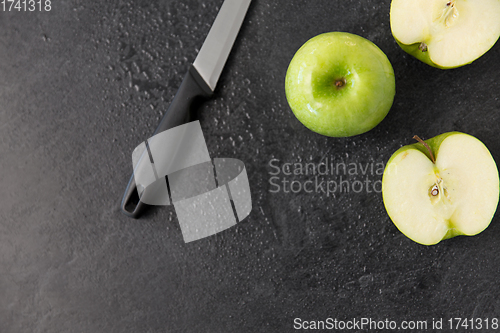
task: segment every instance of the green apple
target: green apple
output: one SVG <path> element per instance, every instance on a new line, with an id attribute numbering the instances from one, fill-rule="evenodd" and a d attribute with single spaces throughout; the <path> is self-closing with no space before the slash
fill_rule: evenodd
<path id="1" fill-rule="evenodd" d="M 497 208 L 499 197 L 499 175 L 495 161 L 483 143 L 474 137 L 460 132 L 449 132 L 424 141 L 415 136 L 419 143 L 405 146 L 396 151 L 387 163 L 382 182 L 383 201 L 389 216 L 400 231 L 415 242 L 427 245 L 435 244 L 445 239 L 460 235 L 474 235 L 483 231 L 490 223 Z"/>
<path id="2" fill-rule="evenodd" d="M 366 132 L 374 127 L 383 120 L 392 105 L 395 93 L 395 81 L 393 69 L 385 54 L 374 44 L 369 40 L 353 34 L 341 32 L 331 32 L 318 35 L 307 41 L 296 53 L 290 63 L 286 74 L 285 83 L 286 98 L 293 112 L 300 122 L 313 131 L 323 135 L 334 137 L 343 137 L 356 135 Z"/>
<path id="3" fill-rule="evenodd" d="M 500 0 L 392 0 L 390 12 L 390 22 L 392 33 L 394 37 L 403 50 L 420 60 L 432 66 L 444 69 L 459 67 L 471 63 L 489 50 L 495 43 L 500 35 Z"/>

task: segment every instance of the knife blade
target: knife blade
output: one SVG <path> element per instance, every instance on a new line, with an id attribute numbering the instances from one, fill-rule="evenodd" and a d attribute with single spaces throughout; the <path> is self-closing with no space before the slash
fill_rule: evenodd
<path id="1" fill-rule="evenodd" d="M 189 68 L 171 104 L 164 115 L 153 135 L 183 124 L 191 120 L 195 102 L 201 97 L 208 97 L 213 94 L 218 80 L 243 22 L 251 0 L 225 0 L 194 62 Z M 126 189 L 120 205 L 122 212 L 129 217 L 138 218 L 145 209 L 147 205 L 140 201 L 135 182 L 134 175 L 132 175 Z M 145 195 L 146 188 L 141 195 Z M 143 156 L 144 159 L 150 156 Z"/>

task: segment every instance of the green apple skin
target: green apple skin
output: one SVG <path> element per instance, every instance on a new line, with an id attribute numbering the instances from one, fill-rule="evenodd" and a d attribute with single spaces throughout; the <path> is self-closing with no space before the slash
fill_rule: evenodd
<path id="1" fill-rule="evenodd" d="M 312 131 L 329 137 L 347 137 L 364 133 L 372 129 L 383 120 L 391 108 L 395 94 L 395 80 L 393 68 L 385 54 L 372 42 L 360 36 L 343 32 L 329 32 L 314 37 L 307 41 L 296 53 L 290 63 L 286 74 L 285 83 L 286 97 L 292 111 L 299 121 Z M 340 89 L 335 83 L 344 82 Z"/>
<path id="2" fill-rule="evenodd" d="M 395 152 L 387 162 L 382 181 L 382 190 L 383 196 L 385 191 L 387 191 L 386 184 L 386 176 L 394 159 L 401 155 L 403 153 L 410 150 L 418 150 L 427 156 L 428 160 L 432 160 L 430 154 L 427 148 L 421 143 L 416 143 L 401 147 Z M 389 212 L 391 212 L 384 197 L 384 205 L 389 216 L 399 230 L 409 238 L 418 243 L 425 245 L 434 245 L 443 240 L 462 235 L 469 236 L 473 236 L 480 233 L 488 227 L 489 223 L 479 230 L 478 230 L 473 234 L 466 234 L 455 228 L 450 228 L 446 234 L 439 240 L 435 242 L 426 243 L 414 238 L 410 235 L 403 232 Z M 461 132 L 454 131 L 442 134 L 424 141 L 428 145 L 432 152 L 435 159 L 437 160 L 439 153 L 439 148 L 444 140 L 449 137 L 456 134 L 466 135 L 475 139 L 474 137 Z M 496 183 L 500 191 L 498 172 L 498 170 L 496 170 Z M 496 197 L 496 201 L 495 208 L 498 204 L 499 200 L 498 191 Z M 496 164 L 490 154 L 491 158 L 495 167 L 496 168 Z"/>
<path id="3" fill-rule="evenodd" d="M 446 69 L 451 69 L 460 67 L 472 63 L 472 61 L 467 63 L 462 64 L 458 66 L 445 67 L 437 65 L 431 60 L 428 52 L 424 52 L 419 49 L 419 47 L 421 43 L 416 43 L 409 45 L 404 44 L 399 41 L 395 38 L 396 41 L 399 46 L 407 53 L 419 60 L 431 66 L 436 68 L 445 70 Z"/>

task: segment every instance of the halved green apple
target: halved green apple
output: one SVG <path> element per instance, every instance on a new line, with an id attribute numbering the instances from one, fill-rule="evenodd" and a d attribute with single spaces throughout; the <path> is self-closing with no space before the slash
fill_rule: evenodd
<path id="1" fill-rule="evenodd" d="M 415 138 L 421 142 L 403 147 L 396 151 L 387 163 L 382 182 L 383 201 L 389 216 L 400 231 L 415 242 L 426 245 L 436 244 L 442 240 L 460 235 L 475 235 L 487 228 L 493 217 L 499 201 L 499 175 L 495 161 L 484 144 L 473 136 L 458 132 L 449 132 L 425 141 Z"/>
<path id="2" fill-rule="evenodd" d="M 470 63 L 486 53 L 495 43 L 500 35 L 500 0 L 392 0 L 390 12 L 390 19 L 391 29 L 394 37 L 403 50 L 420 60 L 432 66 L 444 69 L 459 67 Z"/>

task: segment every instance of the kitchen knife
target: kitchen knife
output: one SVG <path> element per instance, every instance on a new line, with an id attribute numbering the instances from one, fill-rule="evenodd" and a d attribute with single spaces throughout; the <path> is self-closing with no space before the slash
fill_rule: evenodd
<path id="1" fill-rule="evenodd" d="M 156 134 L 191 121 L 192 115 L 196 100 L 200 97 L 209 97 L 213 92 L 230 52 L 249 6 L 251 0 L 225 0 L 194 62 L 190 67 L 182 82 L 180 87 L 154 133 Z M 138 218 L 147 205 L 140 201 L 135 182 L 134 175 L 132 175 L 124 194 L 121 204 L 121 211 L 129 217 Z M 148 154 L 144 154 L 143 158 L 149 158 Z M 146 195 L 147 187 L 142 194 Z"/>

